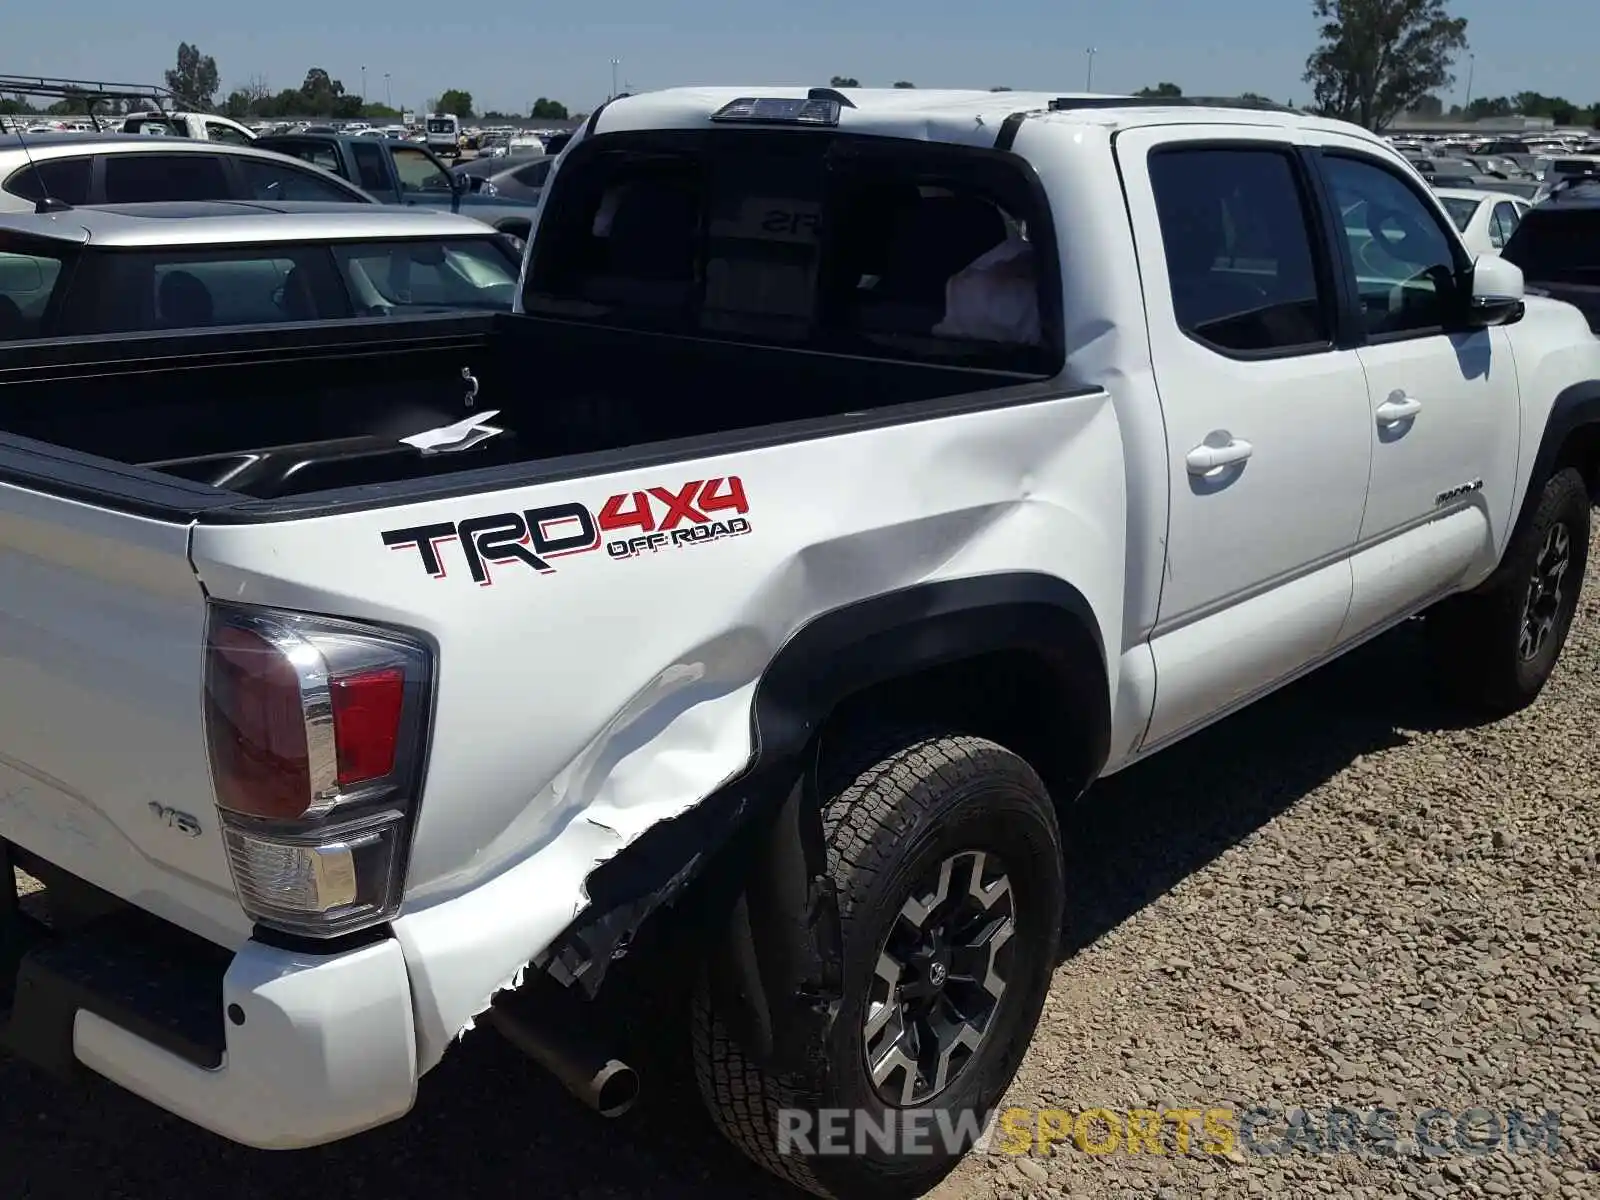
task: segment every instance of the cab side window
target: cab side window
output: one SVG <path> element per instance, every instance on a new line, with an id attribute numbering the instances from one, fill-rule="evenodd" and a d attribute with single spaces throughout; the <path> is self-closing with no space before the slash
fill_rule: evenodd
<path id="1" fill-rule="evenodd" d="M 1324 153 L 1322 167 L 1343 220 L 1343 232 L 1355 273 L 1364 326 L 1369 337 L 1382 340 L 1440 333 L 1456 303 L 1462 262 L 1458 261 L 1457 243 L 1439 216 L 1395 170 L 1363 157 Z"/>
<path id="2" fill-rule="evenodd" d="M 416 148 L 396 146 L 392 151 L 394 165 L 403 191 L 407 193 L 422 192 L 450 192 L 450 177 L 439 168 L 430 156 Z"/>
<path id="3" fill-rule="evenodd" d="M 1149 161 L 1176 321 L 1187 336 L 1223 354 L 1249 357 L 1311 352 L 1331 346 L 1330 304 L 1319 284 L 1306 196 L 1295 160 L 1288 148 L 1239 149 L 1206 147 L 1178 148 L 1154 152 Z"/>

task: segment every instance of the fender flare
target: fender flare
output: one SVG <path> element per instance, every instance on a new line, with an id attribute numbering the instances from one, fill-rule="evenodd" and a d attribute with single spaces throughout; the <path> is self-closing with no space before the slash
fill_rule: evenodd
<path id="1" fill-rule="evenodd" d="M 1563 389 L 1552 404 L 1516 518 L 1506 543 L 1508 549 L 1526 528 L 1538 505 L 1544 481 L 1552 475 L 1562 449 L 1572 434 L 1584 427 L 1600 428 L 1600 379 L 1579 381 Z M 1502 564 L 1478 590 L 1491 589 L 1503 581 L 1505 569 Z"/>
<path id="2" fill-rule="evenodd" d="M 841 703 L 865 690 L 933 668 L 1000 652 L 1026 652 L 1046 665 L 1085 722 L 1091 779 L 1109 755 L 1111 711 L 1104 643 L 1092 607 L 1079 589 L 1050 575 L 1018 571 L 924 583 L 829 610 L 798 629 L 774 656 L 758 682 L 752 712 L 755 752 L 747 771 L 679 818 L 658 824 L 592 873 L 586 882 L 592 905 L 556 953 L 554 973 L 594 993 L 615 947 L 625 944 L 648 914 L 681 894 L 693 879 L 707 875 L 707 964 L 723 1016 L 751 1054 L 782 1069 L 808 1071 L 838 998 L 841 938 L 837 906 L 826 870 L 820 799 L 814 792 L 812 766 L 816 734 Z"/>

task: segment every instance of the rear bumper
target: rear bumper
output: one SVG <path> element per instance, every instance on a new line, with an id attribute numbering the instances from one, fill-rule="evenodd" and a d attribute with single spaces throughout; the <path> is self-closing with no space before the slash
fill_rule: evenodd
<path id="1" fill-rule="evenodd" d="M 418 1072 L 409 981 L 401 945 L 392 937 L 334 955 L 311 955 L 249 941 L 233 956 L 136 911 L 125 913 L 69 936 L 53 936 L 21 913 L 6 913 L 10 879 L 0 894 L 0 1047 L 64 1076 L 87 1067 L 157 1105 L 235 1142 L 270 1150 L 320 1145 L 383 1124 L 408 1112 L 415 1099 Z"/>

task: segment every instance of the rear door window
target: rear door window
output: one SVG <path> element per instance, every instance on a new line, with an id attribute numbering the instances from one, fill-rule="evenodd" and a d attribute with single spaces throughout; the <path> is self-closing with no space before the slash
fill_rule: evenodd
<path id="1" fill-rule="evenodd" d="M 244 198 L 269 201 L 315 201 L 349 203 L 363 201 L 360 196 L 334 179 L 288 163 L 241 156 L 234 161 L 243 186 Z"/>
<path id="2" fill-rule="evenodd" d="M 1150 155 L 1149 165 L 1177 324 L 1190 338 L 1225 354 L 1263 355 L 1322 350 L 1331 347 L 1330 298 L 1319 288 L 1307 197 L 1289 148 L 1235 149 L 1181 147 Z"/>
<path id="3" fill-rule="evenodd" d="M 386 148 L 374 143 L 356 142 L 351 147 L 358 176 L 357 183 L 365 190 L 374 194 L 393 191 L 384 157 Z"/>
<path id="4" fill-rule="evenodd" d="M 10 194 L 36 203 L 47 198 L 54 198 L 74 207 L 87 205 L 90 201 L 93 159 L 87 156 L 46 160 L 14 172 L 6 181 L 4 187 Z"/>
<path id="5" fill-rule="evenodd" d="M 337 146 L 331 143 L 315 140 L 294 140 L 283 142 L 276 142 L 262 148 L 297 158 L 337 174 L 341 174 L 341 164 Z"/>
<path id="6" fill-rule="evenodd" d="M 104 203 L 115 204 L 178 201 L 223 200 L 233 198 L 224 165 L 217 156 L 206 153 L 125 153 L 104 155 Z"/>

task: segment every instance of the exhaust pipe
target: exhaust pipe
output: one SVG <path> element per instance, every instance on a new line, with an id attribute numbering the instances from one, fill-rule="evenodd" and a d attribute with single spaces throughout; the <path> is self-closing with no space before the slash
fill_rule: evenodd
<path id="1" fill-rule="evenodd" d="M 640 1083 L 637 1071 L 608 1052 L 578 1019 L 535 1021 L 495 1002 L 482 1018 L 517 1048 L 553 1075 L 570 1093 L 602 1116 L 615 1119 L 632 1109 L 640 1097 Z"/>

